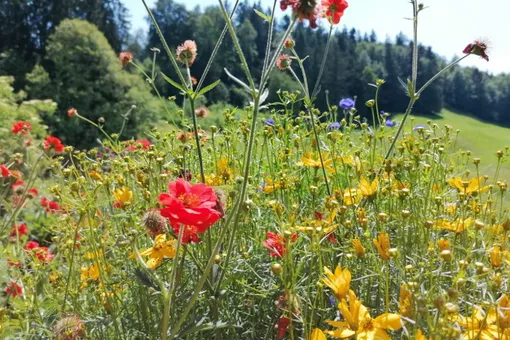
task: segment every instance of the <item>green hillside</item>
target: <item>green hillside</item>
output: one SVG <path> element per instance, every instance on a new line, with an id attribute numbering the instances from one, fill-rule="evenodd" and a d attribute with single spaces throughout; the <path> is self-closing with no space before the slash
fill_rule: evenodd
<path id="1" fill-rule="evenodd" d="M 446 125 L 452 126 L 454 130 L 459 130 L 457 145 L 460 150 L 471 151 L 473 158 L 477 157 L 481 159 L 481 169 L 483 173 L 492 176 L 495 174 L 497 161 L 496 153 L 499 149 L 504 151 L 506 146 L 510 146 L 510 129 L 481 121 L 471 116 L 456 113 L 449 110 L 443 109 L 440 115 L 434 116 L 412 116 L 412 124 L 422 124 L 427 125 L 427 122 L 435 123 L 442 127 Z M 510 183 L 510 162 L 507 160 L 501 167 L 499 178 Z M 397 121 L 402 120 L 402 115 L 397 115 L 392 118 Z"/>

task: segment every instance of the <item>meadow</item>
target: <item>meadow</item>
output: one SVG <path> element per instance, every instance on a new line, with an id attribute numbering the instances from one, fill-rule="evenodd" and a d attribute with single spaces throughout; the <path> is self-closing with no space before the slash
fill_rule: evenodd
<path id="1" fill-rule="evenodd" d="M 162 101 L 161 108 L 178 107 L 177 123 L 148 129 L 139 138 L 121 138 L 131 116 L 125 114 L 119 131 L 110 131 L 104 117 L 92 120 L 87 113 L 70 106 L 64 118 L 68 126 L 92 128 L 98 135 L 97 146 L 86 150 L 64 144 L 58 135 L 46 134 L 37 112 L 55 110 L 53 101 L 18 101 L 22 94 L 13 93 L 11 77 L 0 77 L 0 98 L 10 128 L 1 130 L 5 163 L 1 164 L 2 196 L 0 235 L 1 272 L 0 335 L 6 339 L 334 339 L 463 339 L 510 340 L 509 250 L 510 218 L 506 205 L 509 150 L 506 146 L 506 130 L 444 110 L 436 120 L 412 116 L 413 108 L 435 80 L 468 56 L 488 59 L 486 46 L 478 40 L 459 47 L 463 55 L 422 84 L 418 82 L 418 46 L 415 40 L 410 77 L 401 84 L 410 101 L 403 115 L 389 116 L 379 109 L 379 94 L 387 81 L 373 78 L 371 98 L 362 103 L 348 96 L 320 111 L 314 103 L 323 93 L 319 82 L 327 67 L 329 48 L 334 29 L 348 7 L 346 0 L 325 0 L 320 3 L 282 0 L 280 9 L 292 11 L 292 20 L 282 35 L 273 36 L 271 28 L 259 78 L 252 74 L 228 12 L 220 1 L 225 27 L 207 64 L 213 64 L 225 34 L 233 41 L 243 73 L 240 77 L 224 71 L 252 100 L 244 107 L 225 106 L 215 117 L 199 101 L 221 83 L 192 78 L 193 66 L 201 47 L 191 40 L 169 47 L 149 7 L 148 14 L 163 43 L 164 51 L 175 74 L 146 73 L 128 50 L 120 53 L 114 67 L 138 70 Z M 303 66 L 308 57 L 297 54 L 292 34 L 297 20 L 306 20 L 312 29 L 320 19 L 331 27 L 316 83 L 311 84 Z M 276 101 L 269 102 L 268 79 L 273 72 L 285 72 L 300 85 L 297 91 L 275 91 Z M 179 90 L 182 108 L 176 105 L 176 98 L 159 97 L 156 76 Z M 425 7 L 413 0 L 410 7 L 415 23 Z M 271 16 L 259 15 L 272 28 L 274 11 Z M 366 107 L 372 115 L 361 118 L 359 108 Z"/>

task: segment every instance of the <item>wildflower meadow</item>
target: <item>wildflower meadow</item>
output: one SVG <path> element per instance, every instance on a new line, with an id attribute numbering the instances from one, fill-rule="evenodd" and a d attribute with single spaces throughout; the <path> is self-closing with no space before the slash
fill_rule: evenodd
<path id="1" fill-rule="evenodd" d="M 490 58 L 485 41 L 464 42 L 458 49 L 460 56 L 426 81 L 418 81 L 419 19 L 426 6 L 410 0 L 408 24 L 413 26 L 413 49 L 408 78 L 399 80 L 409 103 L 398 120 L 383 111 L 379 94 L 387 80 L 374 78 L 369 85 L 371 98 L 361 103 L 356 97 L 337 98 L 320 85 L 324 74 L 333 72 L 328 66 L 332 38 L 343 17 L 350 15 L 346 0 L 275 0 L 271 14 L 258 13 L 259 20 L 269 26 L 265 54 L 256 76 L 244 53 L 243 36 L 236 31 L 232 19 L 240 1 L 228 8 L 219 0 L 224 26 L 211 55 L 201 55 L 201 46 L 191 39 L 169 47 L 151 9 L 142 1 L 164 49 L 154 49 L 154 61 L 164 55 L 173 70 L 171 75 L 137 63 L 131 51 L 122 51 L 114 63 L 121 75 L 130 71 L 142 75 L 141 84 L 116 82 L 156 93 L 161 111 L 182 102 L 178 118 L 170 128 L 148 128 L 135 138 L 125 138 L 127 130 L 133 131 L 131 108 L 119 116 L 120 130 L 110 130 L 107 117 L 93 118 L 73 105 L 62 118 L 70 131 L 95 133 L 96 146 L 84 149 L 65 144 L 59 134 L 48 134 L 41 124 L 39 112 L 50 115 L 59 103 L 15 98 L 10 77 L 0 77 L 0 111 L 5 110 L 10 131 L 0 131 L 2 147 L 0 225 L 0 335 L 1 339 L 351 339 L 455 339 L 510 340 L 510 219 L 506 184 L 499 171 L 509 157 L 509 147 L 495 147 L 489 160 L 458 149 L 456 127 L 415 123 L 412 112 L 432 84 L 465 58 Z M 211 65 L 218 64 L 249 100 L 249 105 L 225 107 L 223 112 L 211 112 L 200 99 L 221 84 L 206 77 Z M 311 76 L 304 71 L 308 56 L 299 54 L 292 36 L 297 23 L 305 22 L 310 30 L 322 25 L 329 31 L 318 74 Z M 217 57 L 226 38 L 232 42 L 243 74 L 233 75 L 230 63 Z M 275 73 L 287 74 L 299 85 L 298 91 L 269 90 L 268 80 Z M 283 33 L 273 34 L 277 6 L 292 17 Z M 160 80 L 180 92 L 177 98 L 164 98 L 158 90 Z M 198 58 L 208 60 L 203 77 L 194 78 L 194 63 Z M 327 110 L 320 110 L 316 105 L 317 98 L 326 98 Z M 221 114 L 222 126 L 206 123 Z M 359 109 L 366 108 L 371 115 L 360 116 Z M 484 161 L 497 165 L 487 172 Z"/>

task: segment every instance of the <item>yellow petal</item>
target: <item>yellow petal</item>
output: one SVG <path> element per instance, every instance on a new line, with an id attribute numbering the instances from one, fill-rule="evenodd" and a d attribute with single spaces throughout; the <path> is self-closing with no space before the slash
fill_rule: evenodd
<path id="1" fill-rule="evenodd" d="M 308 340 L 327 340 L 325 335 L 321 329 L 317 328 L 315 328 L 311 333 L 308 338 Z"/>
<path id="2" fill-rule="evenodd" d="M 392 313 L 386 313 L 379 316 L 375 319 L 375 327 L 381 328 L 385 329 L 396 330 L 400 329 L 402 326 L 400 315 Z"/>

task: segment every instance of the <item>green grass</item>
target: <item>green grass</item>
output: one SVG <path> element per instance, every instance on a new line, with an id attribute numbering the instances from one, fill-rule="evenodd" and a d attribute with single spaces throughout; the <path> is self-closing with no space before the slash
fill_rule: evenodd
<path id="1" fill-rule="evenodd" d="M 470 151 L 473 158 L 477 157 L 481 159 L 480 167 L 481 173 L 491 176 L 495 175 L 497 162 L 496 152 L 499 150 L 505 150 L 505 146 L 510 146 L 510 129 L 481 121 L 471 116 L 459 114 L 449 110 L 443 109 L 439 115 L 435 116 L 424 116 L 414 115 L 409 118 L 413 120 L 408 124 L 423 124 L 427 126 L 429 121 L 432 124 L 437 123 L 441 128 L 449 124 L 454 130 L 460 130 L 456 145 L 459 150 Z M 506 161 L 502 166 L 500 172 L 499 179 L 504 180 L 510 183 L 510 162 Z M 403 115 L 397 115 L 391 118 L 399 122 Z"/>

